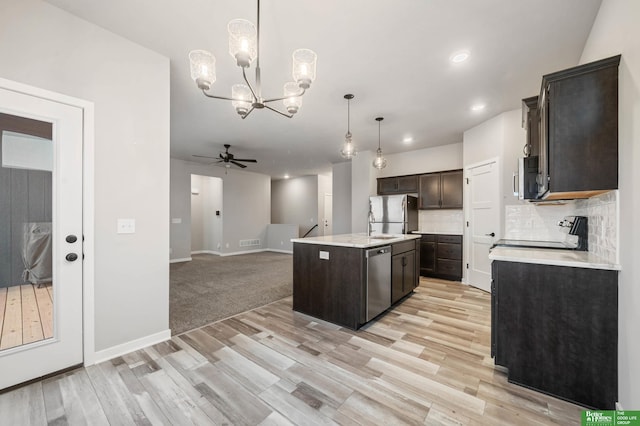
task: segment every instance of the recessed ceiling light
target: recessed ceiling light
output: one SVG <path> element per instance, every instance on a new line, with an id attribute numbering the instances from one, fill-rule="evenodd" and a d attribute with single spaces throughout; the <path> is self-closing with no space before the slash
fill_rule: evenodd
<path id="1" fill-rule="evenodd" d="M 467 50 L 463 50 L 455 52 L 450 56 L 450 61 L 453 63 L 459 63 L 463 62 L 469 58 L 470 54 L 471 53 Z"/>
<path id="2" fill-rule="evenodd" d="M 285 174 L 284 177 L 284 179 L 288 179 L 291 177 L 287 174 Z"/>
<path id="3" fill-rule="evenodd" d="M 412 143 L 413 142 L 413 138 L 411 136 L 407 136 L 403 138 L 403 143 L 408 144 Z"/>
<path id="4" fill-rule="evenodd" d="M 472 112 L 473 111 L 480 111 L 484 109 L 485 109 L 486 105 L 484 104 L 476 104 L 471 107 Z"/>

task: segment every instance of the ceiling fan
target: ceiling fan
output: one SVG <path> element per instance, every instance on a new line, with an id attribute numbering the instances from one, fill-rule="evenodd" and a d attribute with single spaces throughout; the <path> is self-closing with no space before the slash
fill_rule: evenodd
<path id="1" fill-rule="evenodd" d="M 239 162 L 244 162 L 257 163 L 257 160 L 253 159 L 241 159 L 235 158 L 233 154 L 229 153 L 228 150 L 232 146 L 228 144 L 224 144 L 225 152 L 219 154 L 219 157 L 215 157 L 199 155 L 193 155 L 194 157 L 203 158 L 215 159 L 220 158 L 214 163 L 220 163 L 225 162 L 225 167 L 230 168 L 230 163 L 235 165 L 241 168 L 246 168 L 247 166 Z"/>

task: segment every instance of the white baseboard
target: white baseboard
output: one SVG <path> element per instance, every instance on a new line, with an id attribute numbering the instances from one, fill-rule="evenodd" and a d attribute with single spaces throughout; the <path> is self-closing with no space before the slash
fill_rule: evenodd
<path id="1" fill-rule="evenodd" d="M 615 406 L 616 410 L 620 411 L 624 411 L 622 404 L 618 401 L 615 404 Z"/>
<path id="2" fill-rule="evenodd" d="M 265 251 L 272 252 L 288 254 L 293 254 L 293 252 L 292 250 L 288 250 L 272 249 L 265 249 Z"/>
<path id="3" fill-rule="evenodd" d="M 264 249 L 253 249 L 255 250 L 250 250 L 235 252 L 226 253 L 222 253 L 219 255 L 225 257 L 227 256 L 231 256 L 238 255 L 256 253 L 263 252 L 266 250 Z"/>
<path id="4" fill-rule="evenodd" d="M 158 333 L 150 335 L 103 350 L 95 352 L 93 362 L 95 364 L 112 359 L 125 354 L 171 339 L 171 330 L 168 329 Z"/>
<path id="5" fill-rule="evenodd" d="M 193 251 L 192 250 L 191 255 L 200 254 L 207 254 L 216 255 L 220 255 L 220 252 L 216 251 L 208 250 L 200 250 L 198 251 Z"/>
<path id="6" fill-rule="evenodd" d="M 183 262 L 192 261 L 192 258 L 190 257 L 188 258 L 182 258 L 174 259 L 170 259 L 170 263 L 176 263 Z"/>

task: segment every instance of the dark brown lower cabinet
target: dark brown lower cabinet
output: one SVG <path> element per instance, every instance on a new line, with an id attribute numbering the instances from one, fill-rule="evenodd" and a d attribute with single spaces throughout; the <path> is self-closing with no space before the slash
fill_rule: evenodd
<path id="1" fill-rule="evenodd" d="M 418 282 L 416 271 L 416 243 L 417 240 L 392 245 L 392 262 L 391 269 L 392 273 L 391 292 L 391 304 L 395 303 L 413 291 Z"/>
<path id="2" fill-rule="evenodd" d="M 457 235 L 423 234 L 421 240 L 420 276 L 433 277 L 459 281 L 462 279 L 462 235 Z"/>
<path id="3" fill-rule="evenodd" d="M 492 354 L 496 364 L 507 368 L 509 381 L 588 407 L 599 409 L 615 409 L 618 385 L 617 356 L 618 334 L 617 271 L 500 261 L 492 261 Z"/>

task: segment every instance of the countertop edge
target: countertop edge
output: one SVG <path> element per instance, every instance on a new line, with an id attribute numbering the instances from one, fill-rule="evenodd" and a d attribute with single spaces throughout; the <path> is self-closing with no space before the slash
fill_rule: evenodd
<path id="1" fill-rule="evenodd" d="M 547 249 L 525 248 L 505 248 L 497 247 L 492 249 L 489 255 L 490 260 L 504 261 L 547 265 L 573 267 L 591 269 L 611 270 L 620 271 L 622 265 L 607 262 L 587 252 L 580 252 L 559 250 Z M 586 259 L 560 259 L 551 257 L 562 253 L 565 254 L 568 252 L 573 254 L 577 257 L 583 254 Z"/>
<path id="2" fill-rule="evenodd" d="M 360 248 L 364 249 L 394 244 L 399 243 L 404 241 L 420 239 L 420 234 L 404 234 L 401 236 L 396 238 L 374 240 L 375 238 L 370 238 L 374 241 L 366 243 L 343 242 L 339 241 L 324 241 L 320 239 L 321 237 L 298 238 L 289 240 L 293 243 L 297 243 L 317 245 L 335 246 L 355 248 Z M 369 238 L 363 235 L 353 234 L 357 238 Z M 349 235 L 348 233 L 343 235 Z"/>

